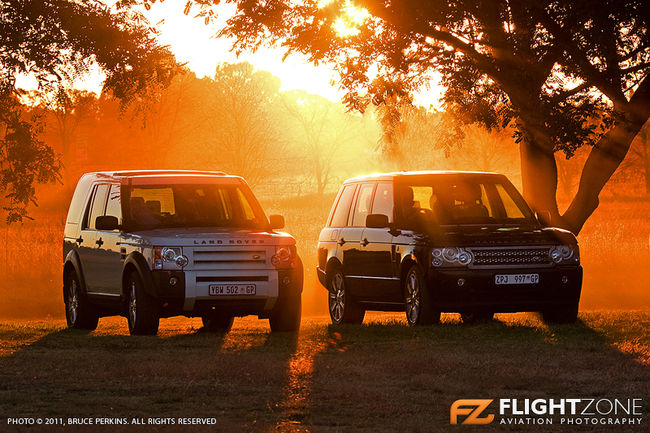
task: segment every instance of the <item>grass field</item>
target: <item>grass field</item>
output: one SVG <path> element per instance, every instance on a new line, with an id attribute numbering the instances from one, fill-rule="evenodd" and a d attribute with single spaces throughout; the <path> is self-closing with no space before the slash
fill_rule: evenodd
<path id="1" fill-rule="evenodd" d="M 531 431 L 647 431 L 650 389 L 650 312 L 591 312 L 581 314 L 579 324 L 547 327 L 533 314 L 497 315 L 495 322 L 474 326 L 460 325 L 455 314 L 444 315 L 442 326 L 409 328 L 401 314 L 369 314 L 363 326 L 332 327 L 324 316 L 304 318 L 300 335 L 269 334 L 267 322 L 250 318 L 238 319 L 232 332 L 224 337 L 201 332 L 199 319 L 163 319 L 159 337 L 129 337 L 124 318 L 101 319 L 98 330 L 88 333 L 65 329 L 64 321 L 0 321 L 0 431 L 7 429 L 6 418 L 19 416 L 58 417 L 215 417 L 217 428 L 148 426 L 145 431 L 449 431 L 449 407 L 458 398 L 643 398 L 644 425 L 634 428 L 531 426 Z M 475 431 L 518 431 L 522 428 L 492 424 L 474 429 L 464 426 L 459 429 Z M 91 427 L 77 427 L 69 431 L 142 431 L 134 427 Z M 31 431 L 58 431 L 54 429 L 27 428 Z"/>

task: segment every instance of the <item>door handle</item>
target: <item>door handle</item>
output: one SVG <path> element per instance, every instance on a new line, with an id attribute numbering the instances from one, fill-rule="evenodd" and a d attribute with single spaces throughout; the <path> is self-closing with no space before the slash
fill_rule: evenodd
<path id="1" fill-rule="evenodd" d="M 361 245 L 365 247 L 366 246 L 370 243 L 367 238 L 363 238 L 360 243 L 361 243 Z"/>
<path id="2" fill-rule="evenodd" d="M 344 238 L 342 236 L 337 242 L 338 245 L 341 246 L 345 244 L 346 242 Z"/>
<path id="3" fill-rule="evenodd" d="M 101 237 L 96 241 L 96 244 L 100 247 L 102 246 L 104 242 Z"/>
<path id="4" fill-rule="evenodd" d="M 78 238 L 74 241 L 80 245 L 82 242 L 83 244 L 83 240 L 82 236 L 78 236 L 80 237 Z"/>

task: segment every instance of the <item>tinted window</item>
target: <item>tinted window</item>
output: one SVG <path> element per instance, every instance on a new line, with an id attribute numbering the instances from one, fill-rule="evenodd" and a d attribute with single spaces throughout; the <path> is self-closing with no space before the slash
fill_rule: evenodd
<path id="1" fill-rule="evenodd" d="M 344 187 L 337 204 L 336 209 L 332 217 L 330 225 L 332 227 L 342 227 L 346 226 L 350 207 L 355 191 L 356 185 L 349 185 Z"/>
<path id="2" fill-rule="evenodd" d="M 376 185 L 374 184 L 362 184 L 359 191 L 355 207 L 355 210 L 353 215 L 352 226 L 357 227 L 364 227 L 366 223 L 366 217 L 370 212 L 370 208 L 372 200 L 373 192 Z"/>
<path id="3" fill-rule="evenodd" d="M 393 222 L 393 187 L 392 183 L 378 183 L 373 202 L 372 209 L 372 214 L 382 214 L 388 216 L 389 222 Z"/>
<path id="4" fill-rule="evenodd" d="M 492 176 L 438 175 L 400 185 L 398 191 L 399 212 L 402 221 L 411 226 L 435 221 L 439 224 L 506 224 L 535 223 L 531 212 L 522 197 L 512 185 L 501 177 Z"/>
<path id="5" fill-rule="evenodd" d="M 95 187 L 91 206 L 89 211 L 87 214 L 87 218 L 84 224 L 84 228 L 95 229 L 95 221 L 98 216 L 104 215 L 106 204 L 106 199 L 109 185 L 103 184 Z"/>
<path id="6" fill-rule="evenodd" d="M 135 229 L 146 229 L 180 227 L 227 227 L 265 229 L 268 225 L 266 218 L 251 193 L 236 185 L 202 184 L 173 184 L 169 185 L 151 185 L 133 186 L 130 191 L 129 197 L 129 226 Z"/>
<path id="7" fill-rule="evenodd" d="M 119 224 L 122 224 L 122 215 L 120 193 L 120 185 L 113 184 L 110 188 L 108 198 L 106 209 L 106 216 L 113 216 L 118 218 Z"/>

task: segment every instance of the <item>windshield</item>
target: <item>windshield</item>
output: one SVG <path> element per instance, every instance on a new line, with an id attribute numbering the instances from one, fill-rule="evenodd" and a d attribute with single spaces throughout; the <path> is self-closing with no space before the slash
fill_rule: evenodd
<path id="1" fill-rule="evenodd" d="M 398 192 L 398 208 L 405 223 L 410 224 L 431 221 L 441 225 L 483 224 L 534 224 L 535 220 L 529 208 L 514 186 L 504 176 L 484 175 L 435 175 L 424 179 L 420 178 L 409 181 L 408 177 L 405 183 L 400 186 Z"/>
<path id="2" fill-rule="evenodd" d="M 250 190 L 239 185 L 225 184 L 165 184 L 163 185 L 138 185 L 130 187 L 128 205 L 129 225 L 134 230 L 142 230 L 162 228 L 183 227 L 251 228 L 256 229 L 267 229 L 268 225 L 266 218 Z"/>

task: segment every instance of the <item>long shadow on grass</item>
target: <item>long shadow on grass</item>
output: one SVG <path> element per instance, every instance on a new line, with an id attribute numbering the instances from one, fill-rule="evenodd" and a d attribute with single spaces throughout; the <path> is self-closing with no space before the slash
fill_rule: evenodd
<path id="1" fill-rule="evenodd" d="M 315 426 L 317 430 L 442 431 L 449 429 L 449 410 L 453 401 L 463 398 L 574 398 L 578 397 L 643 398 L 646 406 L 642 411 L 647 412 L 649 369 L 631 357 L 615 349 L 606 337 L 583 323 L 548 327 L 534 316 L 517 315 L 483 325 L 467 326 L 448 318 L 439 326 L 409 328 L 402 322 L 376 323 L 360 326 L 328 326 L 328 349 L 314 359 L 313 388 L 306 422 Z M 509 426 L 495 424 L 481 427 L 481 431 L 505 431 Z M 554 425 L 551 431 L 576 431 L 582 427 Z M 582 426 L 584 431 L 607 431 L 606 427 Z"/>
<path id="2" fill-rule="evenodd" d="M 43 416 L 80 417 L 97 416 L 120 417 L 215 417 L 221 430 L 240 430 L 243 426 L 272 427 L 279 418 L 277 405 L 284 400 L 289 376 L 290 361 L 296 352 L 297 336 L 292 334 L 273 335 L 261 327 L 236 327 L 229 335 L 217 335 L 199 331 L 160 337 L 136 337 L 121 335 L 105 335 L 68 329 L 50 333 L 7 357 L 0 359 L 0 417 L 15 416 Z M 189 426 L 185 431 L 194 431 Z"/>

